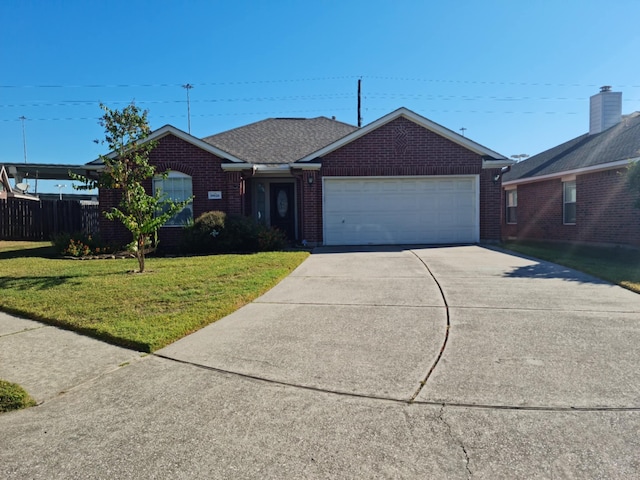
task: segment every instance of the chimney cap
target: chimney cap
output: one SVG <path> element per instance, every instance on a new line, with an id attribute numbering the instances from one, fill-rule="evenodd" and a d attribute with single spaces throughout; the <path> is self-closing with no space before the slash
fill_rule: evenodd
<path id="1" fill-rule="evenodd" d="M 601 86 L 600 88 L 600 92 L 610 92 L 612 87 L 610 86 Z"/>

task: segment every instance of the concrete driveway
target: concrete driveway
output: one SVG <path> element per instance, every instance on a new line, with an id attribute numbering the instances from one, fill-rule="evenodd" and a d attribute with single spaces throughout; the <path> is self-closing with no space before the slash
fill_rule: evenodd
<path id="1" fill-rule="evenodd" d="M 42 380 L 40 387 L 36 375 L 2 366 L 11 361 L 10 347 L 34 332 L 14 326 L 0 329 L 0 377 L 18 381 L 45 400 L 39 407 L 0 416 L 0 477 L 12 478 L 420 478 L 638 478 L 640 467 L 640 296 L 568 269 L 475 246 L 434 248 L 320 249 L 286 279 L 261 298 L 228 317 L 147 357 L 82 337 L 77 342 L 96 342 L 96 355 L 83 343 L 83 371 L 64 381 L 76 385 L 59 396 L 59 382 Z M 39 365 L 38 372 L 69 372 L 76 362 L 58 354 L 59 365 Z M 55 349 L 57 335 L 75 335 L 52 328 L 39 350 Z M 72 344 L 68 356 L 78 356 Z"/>

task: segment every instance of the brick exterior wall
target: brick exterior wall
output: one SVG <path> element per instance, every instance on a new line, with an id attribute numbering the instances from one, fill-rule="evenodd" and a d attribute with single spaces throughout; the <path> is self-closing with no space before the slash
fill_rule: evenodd
<path id="1" fill-rule="evenodd" d="M 157 146 L 151 151 L 150 162 L 157 167 L 157 172 L 172 170 L 192 176 L 193 202 L 194 219 L 206 211 L 219 210 L 231 213 L 241 213 L 243 202 L 242 197 L 244 182 L 239 172 L 225 173 L 221 168 L 222 159 L 172 135 L 167 135 L 159 140 Z M 101 216 L 100 229 L 102 238 L 106 241 L 117 243 L 122 245 L 128 243 L 132 240 L 129 232 L 118 222 L 111 222 Z M 162 227 L 159 232 L 161 247 L 174 247 L 179 244 L 181 227 Z M 117 205 L 119 198 L 119 192 L 102 189 L 99 193 L 101 210 L 108 210 L 112 207 Z M 219 200 L 208 200 L 208 191 L 222 191 L 223 198 Z M 151 193 L 151 179 L 145 185 L 147 192 Z"/>
<path id="2" fill-rule="evenodd" d="M 633 207 L 634 198 L 626 186 L 626 169 L 616 169 L 580 175 L 576 176 L 576 225 L 563 225 L 563 190 L 561 178 L 519 185 L 518 189 L 517 225 L 507 225 L 505 219 L 505 194 L 502 199 L 502 235 L 503 239 L 542 240 L 605 244 L 620 244 L 640 247 L 640 210 Z"/>
<path id="3" fill-rule="evenodd" d="M 295 170 L 298 240 L 306 240 L 312 244 L 322 244 L 322 176 L 383 176 L 480 175 L 480 240 L 500 240 L 500 186 L 493 183 L 494 170 L 482 170 L 481 156 L 404 118 L 400 117 L 331 153 L 323 157 L 321 171 Z M 169 169 L 191 175 L 194 196 L 193 207 L 194 218 L 209 210 L 220 210 L 230 214 L 251 215 L 250 181 L 248 172 L 224 172 L 221 167 L 222 159 L 172 135 L 167 135 L 159 140 L 150 157 L 151 163 L 157 166 L 159 172 Z M 125 244 L 131 242 L 131 235 L 117 222 L 110 222 L 102 218 L 100 228 L 104 240 Z M 180 227 L 162 227 L 158 233 L 162 247 L 174 247 L 179 244 L 181 231 Z M 100 208 L 106 211 L 117 204 L 119 192 L 101 190 L 100 195 Z M 222 191 L 222 200 L 208 200 L 208 191 Z M 151 192 L 151 180 L 145 186 Z"/>
<path id="4" fill-rule="evenodd" d="M 480 175 L 480 240 L 500 240 L 500 185 L 493 184 L 492 177 L 496 170 L 482 170 L 482 161 L 481 156 L 401 116 L 392 121 L 327 155 L 322 160 L 322 168 L 312 187 L 305 186 L 304 200 L 306 217 L 302 236 L 310 241 L 322 243 L 322 199 L 321 178 L 332 176 L 396 176 L 457 175 Z"/>

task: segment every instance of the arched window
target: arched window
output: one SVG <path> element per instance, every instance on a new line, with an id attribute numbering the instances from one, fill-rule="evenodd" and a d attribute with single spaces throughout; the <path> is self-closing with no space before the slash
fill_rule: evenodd
<path id="1" fill-rule="evenodd" d="M 170 199 L 176 202 L 184 201 L 192 196 L 192 177 L 180 172 L 170 171 L 167 177 L 157 176 L 153 177 L 153 193 L 160 192 L 162 197 Z M 191 201 L 185 208 L 170 219 L 164 226 L 184 226 L 189 220 L 193 218 L 193 207 Z"/>

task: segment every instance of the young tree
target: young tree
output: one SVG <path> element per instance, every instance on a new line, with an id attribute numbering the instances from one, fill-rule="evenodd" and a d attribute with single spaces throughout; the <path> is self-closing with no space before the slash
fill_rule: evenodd
<path id="1" fill-rule="evenodd" d="M 100 103 L 100 107 L 104 112 L 99 124 L 105 128 L 105 140 L 99 142 L 108 146 L 111 153 L 100 157 L 104 164 L 104 168 L 97 179 L 93 179 L 78 175 L 72 175 L 73 179 L 81 182 L 77 189 L 86 190 L 98 188 L 103 189 L 117 189 L 123 194 L 118 206 L 103 214 L 110 220 L 119 220 L 133 235 L 132 249 L 138 261 L 140 274 L 145 271 L 145 252 L 157 246 L 157 230 L 173 216 L 184 208 L 192 199 L 176 203 L 169 199 L 162 197 L 162 193 L 158 191 L 153 195 L 148 195 L 142 183 L 156 175 L 155 168 L 149 161 L 149 154 L 156 145 L 154 141 L 145 141 L 151 132 L 147 119 L 148 111 L 142 111 L 132 104 L 121 110 L 112 110 Z M 161 174 L 166 177 L 167 172 Z"/>

